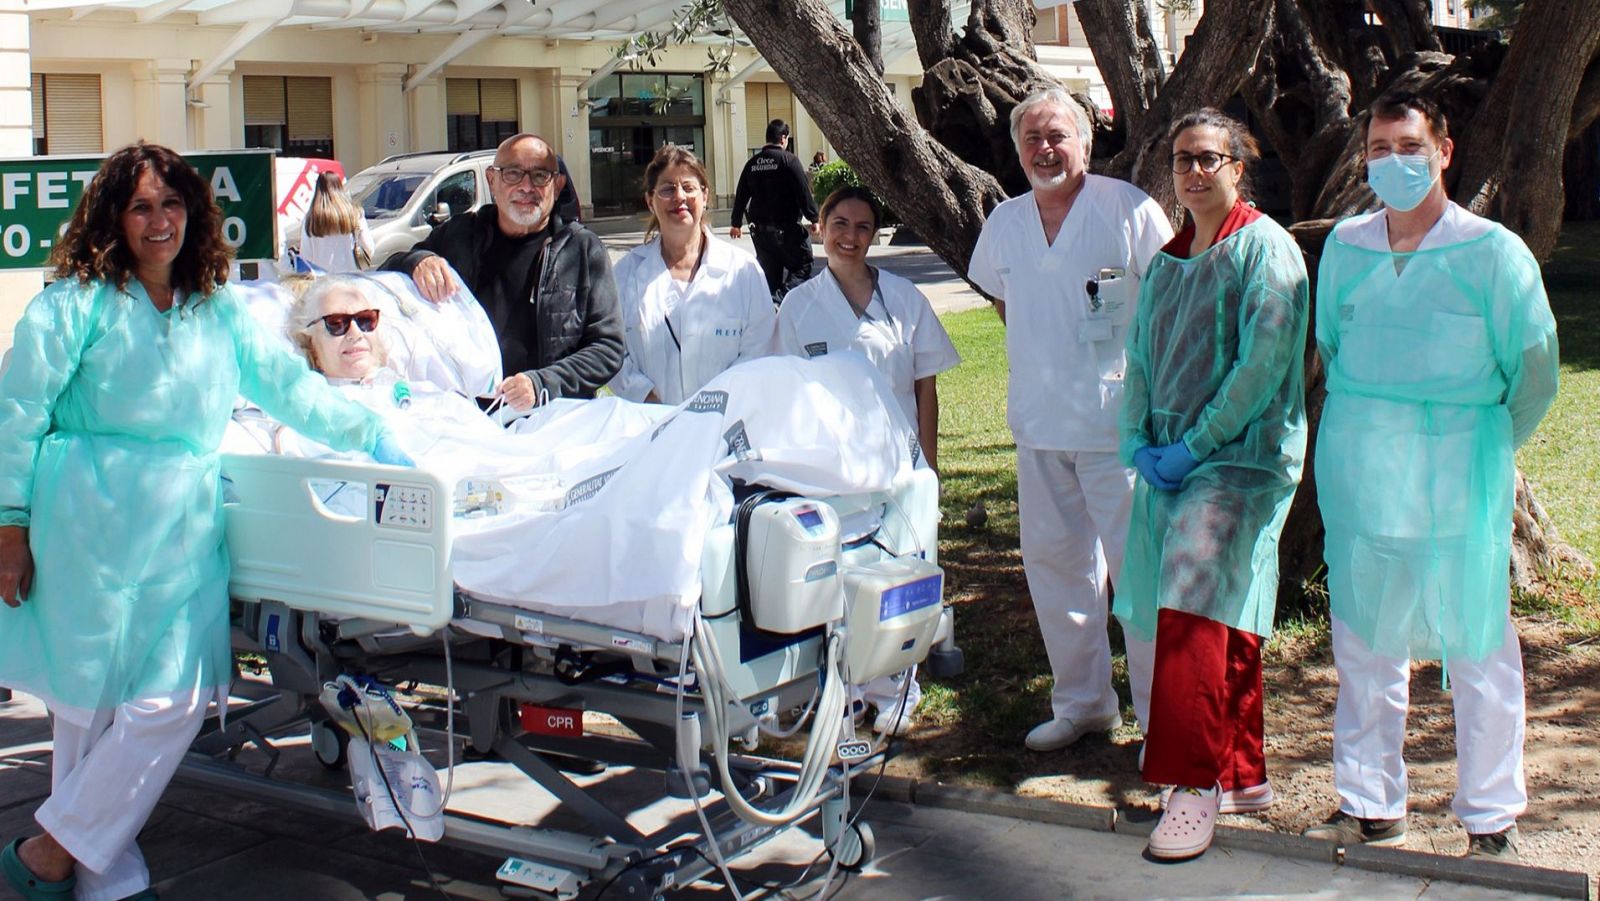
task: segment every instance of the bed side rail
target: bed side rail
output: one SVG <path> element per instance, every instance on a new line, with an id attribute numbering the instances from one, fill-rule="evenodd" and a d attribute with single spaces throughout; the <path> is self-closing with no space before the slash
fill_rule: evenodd
<path id="1" fill-rule="evenodd" d="M 361 617 L 407 626 L 425 635 L 450 622 L 454 589 L 450 575 L 450 522 L 453 494 L 438 477 L 421 470 L 364 463 L 267 456 L 223 455 L 223 473 L 231 483 L 225 508 L 232 567 L 230 593 L 244 601 L 276 600 L 293 608 L 346 617 Z M 364 488 L 364 514 L 359 503 L 344 514 L 333 512 L 321 499 L 329 484 L 343 482 L 354 497 Z"/>

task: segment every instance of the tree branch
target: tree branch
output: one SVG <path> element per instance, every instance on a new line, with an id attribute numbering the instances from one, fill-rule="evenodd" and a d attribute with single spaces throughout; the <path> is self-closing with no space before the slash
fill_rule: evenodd
<path id="1" fill-rule="evenodd" d="M 852 13 L 853 36 L 880 79 L 884 75 L 885 66 L 882 54 L 882 35 L 880 3 L 876 0 L 856 0 Z"/>
<path id="2" fill-rule="evenodd" d="M 1168 125 L 1176 116 L 1204 106 L 1221 106 L 1241 88 L 1275 22 L 1273 0 L 1211 0 L 1205 10 L 1178 64 L 1148 111 L 1139 130 L 1129 129 L 1128 143 L 1106 168 L 1108 174 L 1127 177 L 1170 211 L 1176 207 L 1164 141 Z"/>
<path id="3" fill-rule="evenodd" d="M 1072 6 L 1078 16 L 1097 66 L 1112 97 L 1117 122 L 1130 136 L 1139 132 L 1148 112 L 1154 104 L 1165 77 L 1165 66 L 1154 40 L 1148 9 L 1143 0 L 1080 0 Z"/>
<path id="4" fill-rule="evenodd" d="M 1505 59 L 1467 134 L 1461 136 L 1462 175 L 1456 184 L 1456 200 L 1481 215 L 1493 214 L 1522 237 L 1537 257 L 1544 258 L 1555 246 L 1565 201 L 1561 178 L 1564 152 L 1584 71 L 1571 60 L 1593 60 L 1600 49 L 1600 16 L 1595 16 L 1590 0 L 1527 0 Z"/>
<path id="5" fill-rule="evenodd" d="M 933 250 L 959 272 L 963 272 L 988 211 L 1005 197 L 995 177 L 966 163 L 934 139 L 897 104 L 855 41 L 822 0 L 725 0 L 728 13 L 800 99 L 834 147 L 868 186 L 909 221 L 923 226 L 920 233 Z"/>
<path id="6" fill-rule="evenodd" d="M 925 72 L 953 54 L 956 40 L 952 25 L 951 0 L 909 0 L 908 9 L 911 28 L 922 67 Z"/>

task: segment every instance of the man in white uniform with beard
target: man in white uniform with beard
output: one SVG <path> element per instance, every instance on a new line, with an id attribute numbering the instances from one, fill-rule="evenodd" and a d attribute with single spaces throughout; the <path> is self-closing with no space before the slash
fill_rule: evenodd
<path id="1" fill-rule="evenodd" d="M 1053 673 L 1052 718 L 1029 731 L 1025 745 L 1035 751 L 1051 751 L 1071 745 L 1084 735 L 1120 727 L 1118 699 L 1111 686 L 1107 578 L 1121 567 L 1128 526 L 1134 471 L 1117 460 L 1117 419 L 1122 396 L 1125 342 L 1145 267 L 1174 233 L 1162 209 L 1139 189 L 1121 180 L 1086 174 L 1092 132 L 1085 112 L 1063 89 L 1053 88 L 1028 96 L 1011 113 L 1011 133 L 1032 191 L 996 206 L 982 230 L 969 267 L 969 278 L 991 297 L 1006 327 L 1010 365 L 1008 418 L 1017 446 L 1021 548 L 1026 576 Z M 1135 710 L 1142 724 L 1147 714 L 1153 643 L 1127 641 Z"/>

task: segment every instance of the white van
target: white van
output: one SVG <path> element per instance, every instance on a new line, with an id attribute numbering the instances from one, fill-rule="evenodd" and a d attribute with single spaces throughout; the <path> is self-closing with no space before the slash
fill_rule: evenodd
<path id="1" fill-rule="evenodd" d="M 396 253 L 406 251 L 427 236 L 433 227 L 457 214 L 472 211 L 492 201 L 484 170 L 493 163 L 494 149 L 459 153 L 437 152 L 410 153 L 389 157 L 346 180 L 347 191 L 364 212 L 375 249 L 371 259 L 378 265 Z"/>

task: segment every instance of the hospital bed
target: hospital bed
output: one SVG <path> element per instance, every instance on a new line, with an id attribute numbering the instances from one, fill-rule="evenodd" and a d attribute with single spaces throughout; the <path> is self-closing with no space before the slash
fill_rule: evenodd
<path id="1" fill-rule="evenodd" d="M 353 814 L 352 796 L 274 777 L 279 739 L 309 734 L 317 758 L 331 768 L 343 762 L 346 744 L 317 701 L 325 683 L 345 672 L 427 687 L 405 704 L 425 747 L 452 757 L 496 755 L 530 777 L 584 823 L 582 829 L 538 828 L 447 812 L 443 840 L 507 859 L 498 874 L 507 893 L 567 899 L 604 885 L 606 897 L 652 898 L 706 876 L 778 834 L 819 816 L 822 844 L 836 866 L 859 867 L 874 854 L 870 826 L 851 817 L 850 777 L 880 767 L 891 750 L 885 736 L 856 735 L 846 715 L 845 685 L 919 664 L 934 675 L 953 675 L 962 667 L 936 561 L 939 486 L 931 469 L 911 470 L 889 491 L 847 497 L 799 498 L 754 490 L 741 492 L 731 521 L 713 527 L 702 551 L 702 596 L 685 633 L 617 627 L 652 620 L 604 605 L 578 610 L 479 598 L 453 584 L 450 562 L 460 500 L 455 489 L 425 471 L 329 460 L 226 455 L 235 649 L 260 655 L 270 680 L 245 683 L 225 719 L 208 722 L 179 776 L 203 785 L 332 814 Z M 661 795 L 692 800 L 696 815 L 649 835 L 561 770 L 563 758 L 661 773 Z M 799 762 L 757 756 L 763 736 L 792 726 L 795 711 L 806 711 L 806 751 Z M 365 517 L 335 513 L 324 501 L 330 483 L 365 496 Z M 270 755 L 265 773 L 247 772 L 235 759 L 252 744 Z M 624 728 L 592 732 L 585 713 L 606 713 Z"/>

